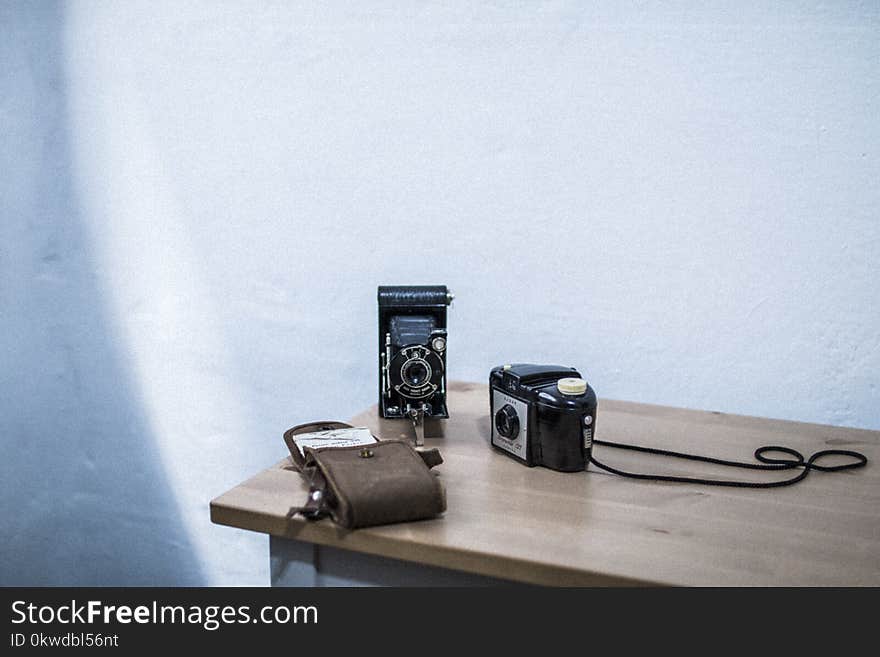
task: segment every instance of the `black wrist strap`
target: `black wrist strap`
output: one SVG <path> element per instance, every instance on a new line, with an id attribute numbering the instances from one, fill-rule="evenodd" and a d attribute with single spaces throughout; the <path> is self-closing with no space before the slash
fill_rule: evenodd
<path id="1" fill-rule="evenodd" d="M 831 472 L 859 468 L 867 465 L 867 458 L 864 454 L 854 451 L 837 449 L 817 451 L 807 459 L 799 452 L 793 448 L 772 445 L 760 447 L 755 451 L 754 456 L 759 463 L 749 463 L 722 459 L 706 456 L 682 453 L 669 450 L 597 440 L 593 440 L 593 446 L 597 445 L 726 466 L 766 471 L 792 470 L 801 469 L 796 476 L 781 481 L 761 482 L 740 481 L 637 473 L 629 472 L 603 464 L 591 453 L 590 462 L 608 472 L 625 477 L 644 480 L 678 482 L 704 485 L 749 488 L 771 488 L 792 485 L 804 479 L 811 470 Z M 835 456 L 849 457 L 855 460 L 833 465 L 822 465 L 817 462 L 821 459 Z M 766 455 L 770 452 L 785 454 L 793 458 L 772 458 Z"/>

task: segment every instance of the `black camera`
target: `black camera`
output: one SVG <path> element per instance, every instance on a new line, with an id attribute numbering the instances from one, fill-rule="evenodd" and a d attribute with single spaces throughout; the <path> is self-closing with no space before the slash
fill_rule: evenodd
<path id="1" fill-rule="evenodd" d="M 379 286 L 378 291 L 379 382 L 379 413 L 384 418 L 411 418 L 416 425 L 418 445 L 419 441 L 419 424 L 426 417 L 448 418 L 446 395 L 447 310 L 453 297 L 446 286 Z"/>
<path id="2" fill-rule="evenodd" d="M 596 419 L 597 399 L 594 391 L 574 368 L 548 365 L 515 364 L 495 367 L 490 374 L 491 445 L 532 467 L 539 465 L 565 472 L 585 470 L 589 462 Z"/>

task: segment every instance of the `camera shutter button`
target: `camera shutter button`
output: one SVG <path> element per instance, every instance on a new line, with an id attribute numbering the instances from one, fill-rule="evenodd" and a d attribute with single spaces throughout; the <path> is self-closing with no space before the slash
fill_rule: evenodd
<path id="1" fill-rule="evenodd" d="M 587 384 L 585 380 L 580 378 L 564 378 L 557 381 L 557 388 L 560 393 L 567 395 L 580 395 L 586 392 Z"/>

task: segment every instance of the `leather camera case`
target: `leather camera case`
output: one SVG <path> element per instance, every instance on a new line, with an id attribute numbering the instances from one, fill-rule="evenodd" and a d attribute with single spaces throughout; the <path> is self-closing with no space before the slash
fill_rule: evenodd
<path id="1" fill-rule="evenodd" d="M 306 517 L 315 519 L 328 515 L 339 525 L 348 529 L 431 518 L 443 513 L 446 508 L 445 488 L 430 468 L 443 462 L 437 449 L 416 451 L 410 443 L 398 440 L 378 441 L 374 444 L 362 446 L 316 448 L 306 447 L 302 455 L 294 440 L 297 434 L 351 426 L 337 422 L 317 422 L 292 428 L 285 432 L 284 438 L 296 467 L 311 482 L 308 502 L 297 510 Z"/>

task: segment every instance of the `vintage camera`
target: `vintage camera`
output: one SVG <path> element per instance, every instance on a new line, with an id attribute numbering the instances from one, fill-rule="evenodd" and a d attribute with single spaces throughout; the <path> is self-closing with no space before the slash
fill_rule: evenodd
<path id="1" fill-rule="evenodd" d="M 379 286 L 378 291 L 379 362 L 379 411 L 383 418 L 411 418 L 416 426 L 417 444 L 421 444 L 423 427 L 421 423 L 427 417 L 448 418 L 446 394 L 447 310 L 453 297 L 446 286 Z"/>
<path id="2" fill-rule="evenodd" d="M 540 465 L 564 472 L 585 470 L 589 462 L 596 420 L 597 400 L 595 393 L 575 368 L 550 365 L 515 364 L 496 367 L 490 372 L 491 445 L 530 466 Z"/>

